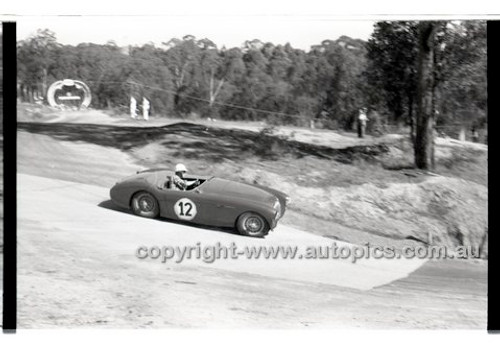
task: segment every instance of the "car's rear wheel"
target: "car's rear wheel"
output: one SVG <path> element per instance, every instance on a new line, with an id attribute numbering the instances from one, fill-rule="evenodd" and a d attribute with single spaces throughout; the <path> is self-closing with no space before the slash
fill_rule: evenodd
<path id="1" fill-rule="evenodd" d="M 269 225 L 265 219 L 260 215 L 256 213 L 252 212 L 248 212 L 241 214 L 237 221 L 236 226 L 240 234 L 253 237 L 262 237 L 266 236 L 269 232 Z"/>
<path id="2" fill-rule="evenodd" d="M 152 218 L 156 218 L 159 214 L 159 206 L 158 202 L 155 197 L 151 194 L 147 192 L 137 192 L 133 197 L 131 203 L 131 207 L 134 213 L 135 214 L 143 217 Z"/>

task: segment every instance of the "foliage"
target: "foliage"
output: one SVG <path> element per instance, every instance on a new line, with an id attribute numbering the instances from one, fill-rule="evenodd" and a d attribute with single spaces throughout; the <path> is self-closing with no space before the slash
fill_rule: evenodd
<path id="1" fill-rule="evenodd" d="M 437 108 L 439 112 L 439 117 L 437 121 L 441 124 L 452 123 L 466 123 L 480 126 L 486 121 L 487 101 L 487 79 L 486 62 L 487 58 L 486 45 L 486 21 L 467 21 L 465 22 L 454 22 L 448 23 L 443 44 L 441 48 L 440 76 L 441 84 L 438 89 L 439 97 Z"/>
<path id="2" fill-rule="evenodd" d="M 102 44 L 83 43 L 76 46 L 58 44 L 54 33 L 41 29 L 33 36 L 18 43 L 18 77 L 21 99 L 32 101 L 36 95 L 44 97 L 48 84 L 66 77 L 81 80 L 88 84 L 93 94 L 92 108 L 125 108 L 131 95 L 140 101 L 144 96 L 150 100 L 153 114 L 160 116 L 175 116 L 187 117 L 191 115 L 232 120 L 257 120 L 275 124 L 286 124 L 308 126 L 314 121 L 316 125 L 331 128 L 353 129 L 360 107 L 367 107 L 378 112 L 377 122 L 383 124 L 409 119 L 414 114 L 416 93 L 416 22 L 378 22 L 368 42 L 343 36 L 335 40 L 326 40 L 306 51 L 294 48 L 289 44 L 279 45 L 254 39 L 244 42 L 241 47 L 220 48 L 207 38 L 199 39 L 191 35 L 170 39 L 158 47 L 151 43 L 140 46 L 119 47 L 113 42 Z M 438 36 L 436 107 L 440 112 L 439 123 L 455 122 L 462 117 L 484 118 L 486 109 L 486 46 L 484 21 L 450 22 L 442 27 Z"/>
<path id="3" fill-rule="evenodd" d="M 399 122 L 406 113 L 410 118 L 416 96 L 416 79 L 418 50 L 416 22 L 380 22 L 375 25 L 374 31 L 367 45 L 367 56 L 369 63 L 365 75 L 370 88 L 367 88 L 367 95 L 370 105 L 377 109 L 386 110 L 392 115 L 390 119 Z"/>
<path id="4" fill-rule="evenodd" d="M 486 21 L 454 21 L 452 22 L 436 22 L 435 57 L 435 91 L 437 120 L 438 124 L 471 122 L 479 124 L 485 120 L 487 99 L 486 86 Z M 405 119 L 410 121 L 414 116 L 416 105 L 416 95 L 418 44 L 417 22 L 379 22 L 375 25 L 374 32 L 367 45 L 367 54 L 368 62 L 365 74 L 368 84 L 365 92 L 371 107 L 390 114 L 389 120 L 396 121 Z"/>

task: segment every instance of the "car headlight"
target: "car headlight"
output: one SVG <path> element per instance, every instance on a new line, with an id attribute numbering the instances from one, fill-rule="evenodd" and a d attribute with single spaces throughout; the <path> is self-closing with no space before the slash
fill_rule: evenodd
<path id="1" fill-rule="evenodd" d="M 275 202 L 273 208 L 275 210 L 275 214 L 276 218 L 279 218 L 281 211 L 281 206 L 278 198 Z"/>

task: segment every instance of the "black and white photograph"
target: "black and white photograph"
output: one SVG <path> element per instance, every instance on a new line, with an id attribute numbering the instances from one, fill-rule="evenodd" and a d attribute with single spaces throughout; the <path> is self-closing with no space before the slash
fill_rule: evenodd
<path id="1" fill-rule="evenodd" d="M 17 329 L 226 329 L 487 330 L 488 274 L 488 139 L 487 20 L 483 17 L 347 16 L 213 15 L 205 16 L 17 16 L 16 153 L 17 206 Z"/>

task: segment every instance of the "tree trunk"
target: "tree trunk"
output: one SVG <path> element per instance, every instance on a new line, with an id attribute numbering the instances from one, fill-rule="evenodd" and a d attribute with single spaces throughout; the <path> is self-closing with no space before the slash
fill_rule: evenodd
<path id="1" fill-rule="evenodd" d="M 410 131 L 410 137 L 413 147 L 415 144 L 415 124 L 413 108 L 413 96 L 410 91 L 408 95 L 408 112 Z"/>
<path id="2" fill-rule="evenodd" d="M 20 84 L 19 87 L 18 97 L 20 97 L 20 99 L 23 103 L 24 102 L 26 101 L 25 92 L 25 88 L 23 84 Z"/>
<path id="3" fill-rule="evenodd" d="M 34 103 L 34 90 L 32 86 L 29 86 L 28 89 L 28 102 L 30 103 Z"/>
<path id="4" fill-rule="evenodd" d="M 47 70 L 48 69 L 44 68 L 42 70 L 43 75 L 42 84 L 42 97 L 45 102 L 47 95 L 46 97 L 47 89 Z"/>
<path id="5" fill-rule="evenodd" d="M 212 108 L 216 98 L 220 91 L 224 83 L 223 79 L 220 80 L 216 88 L 214 88 L 215 80 L 214 73 L 214 69 L 212 68 L 210 77 L 209 98 L 209 107 Z"/>
<path id="6" fill-rule="evenodd" d="M 419 23 L 419 46 L 418 69 L 417 104 L 417 118 L 415 142 L 414 146 L 415 164 L 417 168 L 428 170 L 433 168 L 434 160 L 434 105 L 433 101 L 434 83 L 434 61 L 433 57 L 434 53 L 434 45 L 433 41 L 434 37 L 436 24 L 429 21 L 423 21 Z"/>

